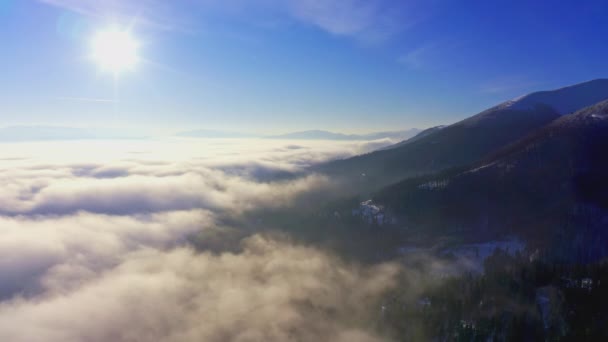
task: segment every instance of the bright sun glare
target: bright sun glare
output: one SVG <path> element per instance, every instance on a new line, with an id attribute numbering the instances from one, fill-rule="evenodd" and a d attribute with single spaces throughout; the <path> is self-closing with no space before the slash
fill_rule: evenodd
<path id="1" fill-rule="evenodd" d="M 99 32 L 92 38 L 92 56 L 94 60 L 102 70 L 112 72 L 116 74 L 133 69 L 139 61 L 138 52 L 139 43 L 134 38 L 129 31 L 113 28 Z"/>

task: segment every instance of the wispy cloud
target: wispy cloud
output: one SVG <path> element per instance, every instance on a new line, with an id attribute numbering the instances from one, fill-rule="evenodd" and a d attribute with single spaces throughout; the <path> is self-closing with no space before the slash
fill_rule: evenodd
<path id="1" fill-rule="evenodd" d="M 119 102 L 117 100 L 100 98 L 96 98 L 78 97 L 53 97 L 54 100 L 65 101 L 85 102 L 100 103 L 115 103 Z"/>
<path id="2" fill-rule="evenodd" d="M 332 34 L 355 37 L 367 40 L 378 40 L 385 39 L 391 35 L 411 25 L 412 19 L 406 16 L 402 11 L 404 3 L 398 4 L 394 2 L 382 1 L 344 0 L 335 1 L 313 0 L 289 0 L 289 10 L 294 17 L 302 21 L 316 26 Z"/>
<path id="3" fill-rule="evenodd" d="M 179 18 L 184 18 L 180 13 L 175 12 L 173 7 L 168 2 L 155 0 L 141 0 L 137 1 L 131 0 L 118 1 L 114 0 L 103 1 L 91 0 L 39 0 L 40 2 L 65 9 L 104 21 L 126 25 L 143 25 L 163 30 L 185 30 L 188 24 Z"/>
<path id="4" fill-rule="evenodd" d="M 425 67 L 429 65 L 429 60 L 432 54 L 435 50 L 437 48 L 435 44 L 426 44 L 413 49 L 406 53 L 400 56 L 397 61 L 402 64 L 412 69 L 420 69 Z"/>
<path id="5" fill-rule="evenodd" d="M 323 30 L 333 35 L 353 37 L 363 41 L 381 41 L 405 29 L 420 20 L 422 16 L 417 7 L 409 6 L 417 0 L 403 1 L 381 0 L 376 1 L 354 0 L 337 0 L 333 1 L 319 0 L 229 0 L 225 1 L 207 0 L 193 2 L 179 3 L 155 0 L 98 1 L 94 0 L 40 0 L 44 3 L 105 20 L 117 20 L 123 22 L 136 19 L 139 24 L 148 25 L 161 29 L 193 31 L 197 21 L 195 15 L 204 11 L 222 11 L 229 14 L 256 13 L 263 12 L 267 14 L 287 17 Z"/>

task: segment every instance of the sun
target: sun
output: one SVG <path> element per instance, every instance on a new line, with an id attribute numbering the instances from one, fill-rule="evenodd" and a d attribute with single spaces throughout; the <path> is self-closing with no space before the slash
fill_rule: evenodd
<path id="1" fill-rule="evenodd" d="M 92 58 L 102 70 L 117 74 L 134 69 L 139 61 L 138 51 L 139 47 L 139 43 L 131 34 L 128 30 L 122 30 L 115 28 L 100 31 L 95 34 L 91 40 Z"/>

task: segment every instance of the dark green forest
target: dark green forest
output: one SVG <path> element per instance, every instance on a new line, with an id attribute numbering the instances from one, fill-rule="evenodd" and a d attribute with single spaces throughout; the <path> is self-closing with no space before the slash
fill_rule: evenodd
<path id="1" fill-rule="evenodd" d="M 399 341 L 417 340 L 458 341 L 607 341 L 608 334 L 608 262 L 604 261 L 587 265 L 554 263 L 528 257 L 521 254 L 513 255 L 498 250 L 485 261 L 485 272 L 481 275 L 466 274 L 439 280 L 436 286 L 430 286 L 416 298 L 411 298 L 407 290 L 411 283 L 411 279 L 402 278 L 404 286 L 386 295 L 382 311 L 381 327 Z"/>

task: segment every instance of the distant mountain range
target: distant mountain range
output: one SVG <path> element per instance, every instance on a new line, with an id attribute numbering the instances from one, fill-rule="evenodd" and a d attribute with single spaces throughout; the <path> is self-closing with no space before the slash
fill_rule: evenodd
<path id="1" fill-rule="evenodd" d="M 177 132 L 176 136 L 186 137 L 203 138 L 256 138 L 261 137 L 258 135 L 246 133 L 225 131 L 215 130 L 201 129 L 196 130 Z"/>
<path id="2" fill-rule="evenodd" d="M 269 136 L 265 138 L 276 139 L 313 140 L 375 140 L 388 138 L 396 140 L 406 140 L 418 134 L 422 130 L 414 128 L 412 129 L 401 131 L 379 132 L 367 134 L 344 134 L 321 130 L 312 130 L 296 132 L 281 135 Z"/>
<path id="3" fill-rule="evenodd" d="M 273 139 L 306 140 L 376 140 L 381 139 L 406 140 L 418 134 L 421 130 L 413 128 L 409 130 L 385 132 L 380 132 L 365 134 L 346 134 L 320 130 L 312 130 L 295 132 L 279 135 L 265 136 L 245 133 L 210 130 L 205 129 L 181 132 L 175 134 L 178 136 L 187 137 L 210 138 L 260 138 Z"/>

